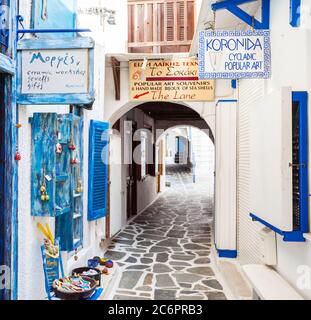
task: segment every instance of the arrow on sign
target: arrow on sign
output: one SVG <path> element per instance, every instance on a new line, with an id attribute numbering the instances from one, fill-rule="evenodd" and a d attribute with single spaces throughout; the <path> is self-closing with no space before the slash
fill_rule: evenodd
<path id="1" fill-rule="evenodd" d="M 149 92 L 146 92 L 141 94 L 137 94 L 132 98 L 137 99 L 138 99 L 143 96 L 149 94 Z"/>

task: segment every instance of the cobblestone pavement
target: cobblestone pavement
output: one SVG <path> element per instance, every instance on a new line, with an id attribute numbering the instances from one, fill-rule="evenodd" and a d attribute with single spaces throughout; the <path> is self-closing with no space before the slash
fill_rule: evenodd
<path id="1" fill-rule="evenodd" d="M 138 299 L 171 300 L 180 300 L 189 299 L 198 300 L 207 299 L 211 300 L 226 299 L 222 286 L 216 276 L 210 259 L 212 212 L 212 197 L 206 196 L 205 186 L 193 184 L 191 172 L 187 167 L 174 165 L 167 168 L 168 178 L 172 186 L 131 223 L 122 230 L 114 239 L 105 256 L 119 263 L 122 275 L 113 296 L 113 300 L 134 300 Z"/>

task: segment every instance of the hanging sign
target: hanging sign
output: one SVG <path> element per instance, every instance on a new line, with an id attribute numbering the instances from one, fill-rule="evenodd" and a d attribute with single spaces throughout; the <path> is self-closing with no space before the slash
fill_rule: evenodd
<path id="1" fill-rule="evenodd" d="M 130 77 L 129 81 L 130 85 L 130 99 L 133 101 L 214 101 L 214 91 L 215 85 L 213 80 L 199 80 L 198 75 L 198 61 L 195 59 L 186 59 L 166 60 L 149 60 L 147 63 L 141 60 L 129 61 L 129 70 Z"/>
<path id="2" fill-rule="evenodd" d="M 259 78 L 264 79 L 270 77 L 271 65 L 270 32 L 267 30 L 257 30 L 253 31 L 204 31 L 199 33 L 199 79 L 244 79 Z"/>
<path id="3" fill-rule="evenodd" d="M 19 42 L 18 63 L 19 70 L 18 87 L 18 104 L 74 104 L 78 105 L 85 104 L 91 104 L 94 100 L 93 77 L 93 40 L 86 38 L 75 38 L 73 39 L 35 40 L 27 40 Z"/>
<path id="4" fill-rule="evenodd" d="M 50 94 L 87 93 L 88 89 L 88 53 L 87 49 L 63 49 L 61 50 L 24 50 L 22 53 L 22 94 Z"/>
<path id="5" fill-rule="evenodd" d="M 9 3 L 5 0 L 0 0 L 0 44 L 6 47 L 8 47 L 9 37 L 9 33 L 10 27 L 9 22 L 10 24 L 10 14 Z"/>

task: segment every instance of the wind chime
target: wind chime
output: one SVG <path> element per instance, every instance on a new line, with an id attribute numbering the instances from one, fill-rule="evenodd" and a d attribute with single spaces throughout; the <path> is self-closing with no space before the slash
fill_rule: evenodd
<path id="1" fill-rule="evenodd" d="M 46 170 L 45 168 L 46 166 L 44 161 L 43 170 L 43 179 L 40 186 L 40 198 L 42 202 L 47 202 L 51 199 L 50 198 L 48 194 L 46 184 Z"/>
<path id="2" fill-rule="evenodd" d="M 17 139 L 16 146 L 16 150 L 14 158 L 16 161 L 20 161 L 21 159 L 21 153 L 19 152 L 19 148 L 18 137 Z M 23 126 L 21 124 L 17 124 L 14 126 L 18 129 L 19 129 Z"/>

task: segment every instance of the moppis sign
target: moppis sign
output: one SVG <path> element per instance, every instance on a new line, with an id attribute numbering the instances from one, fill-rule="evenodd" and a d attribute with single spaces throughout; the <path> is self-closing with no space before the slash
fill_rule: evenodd
<path id="1" fill-rule="evenodd" d="M 94 41 L 90 38 L 78 37 L 71 39 L 27 39 L 19 41 L 18 46 L 18 73 L 17 100 L 19 104 L 34 105 L 45 105 L 72 104 L 80 106 L 89 107 L 94 103 Z"/>
<path id="2" fill-rule="evenodd" d="M 256 30 L 252 31 L 204 31 L 199 33 L 199 79 L 234 79 L 269 78 L 271 70 L 271 59 L 270 32 L 267 30 Z"/>

